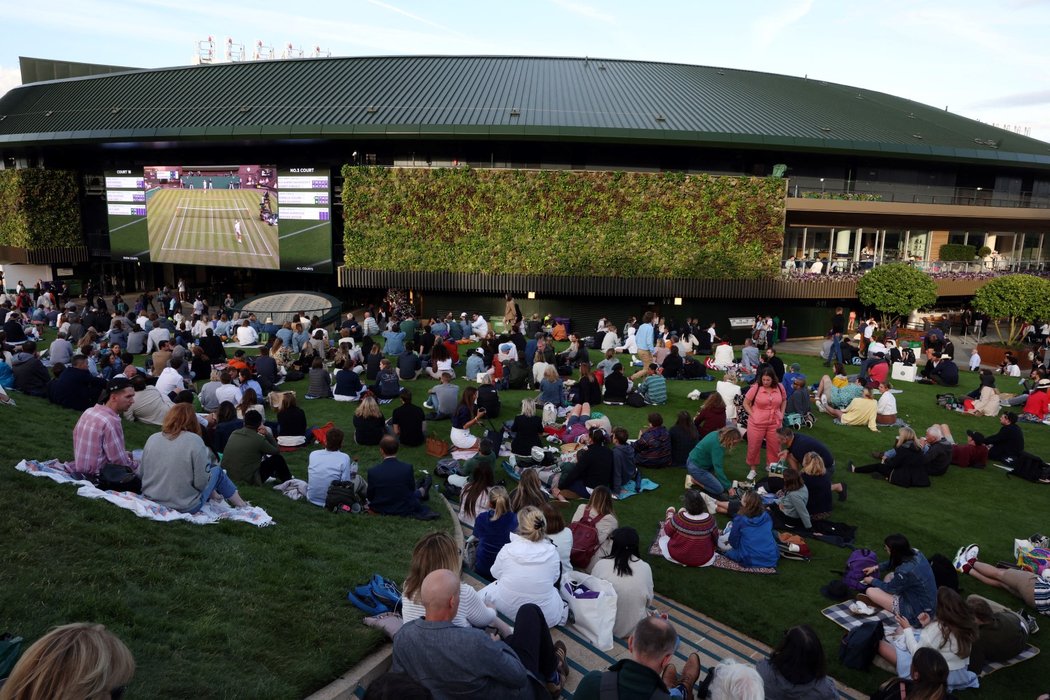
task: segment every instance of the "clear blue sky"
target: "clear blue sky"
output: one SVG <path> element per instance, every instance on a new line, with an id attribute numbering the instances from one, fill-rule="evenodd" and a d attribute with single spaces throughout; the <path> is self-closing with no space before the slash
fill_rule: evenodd
<path id="1" fill-rule="evenodd" d="M 133 2 L 52 0 L 47 3 L 8 1 L 3 11 L 5 42 L 0 54 L 0 93 L 18 84 L 18 55 L 144 67 L 189 64 L 196 40 L 212 35 L 221 51 L 227 35 L 250 50 L 258 39 L 280 51 L 289 42 L 309 53 L 317 45 L 337 56 L 412 54 L 481 54 L 582 56 L 677 62 L 748 69 L 814 77 L 907 97 L 989 123 L 1029 128 L 1031 136 L 1050 141 L 1050 0 L 932 0 L 928 1 L 758 0 L 735 2 L 708 0 L 649 2 L 613 0 L 535 0 L 512 2 L 393 0 L 351 0 L 307 2 L 222 0 L 137 0 Z"/>

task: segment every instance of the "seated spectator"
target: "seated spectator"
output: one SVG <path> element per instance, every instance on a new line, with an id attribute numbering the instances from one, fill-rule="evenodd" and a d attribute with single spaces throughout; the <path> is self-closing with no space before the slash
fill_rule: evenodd
<path id="1" fill-rule="evenodd" d="M 63 332 L 59 332 L 56 338 L 49 347 L 48 354 L 48 363 L 53 364 L 60 363 L 68 366 L 73 356 L 73 346 L 67 339 L 67 334 Z"/>
<path id="2" fill-rule="evenodd" d="M 745 492 L 741 499 L 738 514 L 733 517 L 730 525 L 720 538 L 719 543 L 723 555 L 746 567 L 775 567 L 779 558 L 779 552 L 773 530 L 771 517 L 764 507 L 760 496 L 754 490 Z"/>
<path id="3" fill-rule="evenodd" d="M 638 394 L 641 394 L 646 403 L 650 405 L 661 405 L 667 403 L 667 396 L 666 381 L 662 376 L 657 373 L 658 369 L 657 364 L 653 363 L 649 365 L 647 375 L 637 387 Z"/>
<path id="4" fill-rule="evenodd" d="M 608 540 L 611 544 L 610 552 L 595 563 L 591 571 L 592 575 L 610 582 L 617 594 L 616 618 L 613 630 L 614 637 L 626 638 L 641 620 L 648 616 L 648 609 L 654 597 L 654 590 L 651 566 L 640 558 L 638 532 L 632 527 L 621 527 L 611 533 Z"/>
<path id="5" fill-rule="evenodd" d="M 351 481 L 357 473 L 358 467 L 342 449 L 345 435 L 339 427 L 332 427 L 326 432 L 325 448 L 311 452 L 308 465 L 308 476 L 307 499 L 315 505 L 324 507 L 330 485 L 337 481 Z"/>
<path id="6" fill-rule="evenodd" d="M 641 468 L 661 468 L 671 466 L 672 449 L 671 436 L 668 430 L 664 427 L 662 414 L 652 411 L 648 416 L 648 425 L 640 429 L 638 439 L 634 442 L 635 458 L 635 464 Z M 695 442 L 687 448 L 691 450 Z"/>
<path id="7" fill-rule="evenodd" d="M 211 447 L 220 457 L 231 434 L 244 425 L 243 420 L 238 418 L 236 414 L 236 407 L 231 402 L 222 402 L 213 416 L 209 416 L 209 422 L 214 423 L 214 430 L 212 436 Z"/>
<path id="8" fill-rule="evenodd" d="M 330 376 L 325 368 L 323 359 L 319 356 L 315 356 L 312 361 L 308 376 L 309 381 L 306 399 L 323 399 L 332 397 L 331 380 Z"/>
<path id="9" fill-rule="evenodd" d="M 684 508 L 676 510 L 673 506 L 667 508 L 663 525 L 658 538 L 658 545 L 665 559 L 683 566 L 704 567 L 713 563 L 717 555 L 718 529 L 717 523 L 708 510 L 706 503 L 701 491 L 689 488 L 683 495 Z"/>
<path id="10" fill-rule="evenodd" d="M 122 465 L 138 471 L 138 463 L 126 448 L 120 415 L 130 409 L 135 400 L 135 391 L 125 377 L 117 377 L 106 385 L 98 399 L 98 404 L 86 410 L 78 420 L 73 432 L 74 466 L 72 472 L 89 479 L 96 477 L 101 469 L 108 464 Z"/>
<path id="11" fill-rule="evenodd" d="M 219 376 L 220 386 L 216 388 L 214 398 L 220 405 L 224 402 L 230 402 L 235 408 L 242 400 L 241 390 L 237 385 L 233 383 L 232 375 L 229 370 L 223 370 Z"/>
<path id="12" fill-rule="evenodd" d="M 814 421 L 811 411 L 810 395 L 805 387 L 805 377 L 800 375 L 792 379 L 791 391 L 788 395 L 785 410 L 785 425 L 791 425 L 790 418 L 795 416 L 802 423 L 812 428 Z"/>
<path id="13" fill-rule="evenodd" d="M 510 535 L 510 542 L 500 550 L 491 568 L 491 574 L 496 580 L 481 590 L 482 598 L 507 617 L 515 617 L 521 607 L 531 604 L 538 605 L 542 612 L 545 624 L 551 626 L 563 624 L 567 618 L 568 608 L 555 587 L 561 576 L 560 557 L 557 550 L 546 536 L 546 522 L 540 510 L 533 507 L 527 507 L 518 514 L 518 530 Z"/>
<path id="14" fill-rule="evenodd" d="M 1024 451 L 1025 441 L 1021 428 L 1017 425 L 1018 415 L 1012 411 L 1008 411 L 1000 416 L 1001 429 L 996 433 L 986 437 L 984 441 L 989 447 L 988 457 L 990 460 L 1001 461 L 1008 464 L 1018 459 Z"/>
<path id="15" fill-rule="evenodd" d="M 129 329 L 125 351 L 134 356 L 145 354 L 146 350 L 146 345 L 148 338 L 148 334 L 146 330 L 140 326 L 136 324 Z"/>
<path id="16" fill-rule="evenodd" d="M 447 569 L 458 575 L 462 565 L 462 557 L 455 541 L 447 532 L 439 531 L 424 534 L 414 547 L 408 575 L 404 583 L 402 599 L 402 616 L 405 623 L 424 618 L 426 612 L 420 597 L 420 590 L 423 580 L 435 570 Z M 460 581 L 460 604 L 457 612 L 451 622 L 454 627 L 484 629 L 494 626 L 502 636 L 509 636 L 512 632 L 509 626 L 501 620 L 494 609 L 485 605 L 478 592 L 467 583 Z"/>
<path id="17" fill-rule="evenodd" d="M 251 325 L 249 319 L 244 319 L 236 331 L 237 343 L 242 346 L 252 346 L 257 344 L 259 339 L 258 333 Z"/>
<path id="18" fill-rule="evenodd" d="M 478 539 L 474 569 L 476 573 L 489 580 L 493 578 L 491 568 L 501 550 L 510 540 L 510 535 L 519 527 L 516 512 L 510 507 L 508 494 L 503 486 L 494 486 L 488 490 L 488 502 L 485 510 L 476 513 L 473 532 L 473 537 Z"/>
<path id="19" fill-rule="evenodd" d="M 788 629 L 769 657 L 758 662 L 756 669 L 762 679 L 766 698 L 773 700 L 792 698 L 805 698 L 815 700 L 836 700 L 839 696 L 835 683 L 827 674 L 826 659 L 820 639 L 809 625 L 800 625 Z"/>
<path id="20" fill-rule="evenodd" d="M 406 334 L 400 330 L 400 323 L 394 323 L 391 329 L 383 332 L 382 336 L 385 340 L 383 351 L 386 355 L 398 357 L 404 350 L 404 345 Z"/>
<path id="21" fill-rule="evenodd" d="M 276 360 L 270 356 L 270 350 L 265 345 L 259 349 L 259 356 L 255 358 L 254 368 L 256 377 L 262 389 L 260 396 L 264 396 L 270 392 L 278 382 L 278 368 Z"/>
<path id="22" fill-rule="evenodd" d="M 486 414 L 484 408 L 480 408 L 476 405 L 477 387 L 466 387 L 452 417 L 452 426 L 450 430 L 450 441 L 456 449 L 472 451 L 477 451 L 479 439 L 471 433 L 471 428 L 484 419 Z"/>
<path id="23" fill-rule="evenodd" d="M 1032 632 L 1029 623 L 1018 614 L 999 604 L 977 595 L 969 595 L 966 599 L 966 604 L 977 628 L 977 638 L 971 646 L 968 669 L 977 674 L 981 674 L 988 663 L 1006 663 L 1024 651 Z"/>
<path id="24" fill-rule="evenodd" d="M 494 459 L 491 444 L 488 440 L 483 440 L 483 448 L 489 451 L 484 455 L 480 453 L 466 462 L 471 465 L 464 464 L 464 471 L 469 471 L 468 480 L 462 488 L 460 498 L 459 521 L 470 528 L 474 526 L 477 515 L 486 510 L 490 501 L 489 492 L 495 485 L 493 466 Z"/>
<path id="25" fill-rule="evenodd" d="M 697 440 L 701 439 L 711 432 L 716 432 L 726 426 L 727 420 L 727 405 L 719 391 L 714 391 L 704 401 L 693 420 L 697 433 Z"/>
<path id="26" fill-rule="evenodd" d="M 278 444 L 284 447 L 297 447 L 308 443 L 312 441 L 305 412 L 298 404 L 295 392 L 285 392 L 282 397 L 276 415 L 278 427 Z M 252 390 L 247 389 L 245 393 L 246 397 Z M 237 412 L 242 415 L 241 411 Z"/>
<path id="27" fill-rule="evenodd" d="M 426 687 L 437 697 L 464 697 L 536 698 L 544 689 L 552 695 L 558 693 L 568 672 L 564 643 L 552 643 L 547 622 L 541 609 L 535 605 L 525 604 L 516 607 L 512 635 L 504 641 L 496 641 L 482 630 L 457 626 L 453 623 L 459 611 L 461 580 L 452 570 L 440 569 L 429 573 L 420 584 L 419 597 L 425 612 L 424 617 L 406 623 L 395 636 L 392 671 L 405 673 Z"/>
<path id="28" fill-rule="evenodd" d="M 489 374 L 483 374 L 479 383 L 478 389 L 478 393 L 476 401 L 479 408 L 485 408 L 487 420 L 498 418 L 501 411 L 501 404 L 498 392 L 492 384 L 492 380 Z"/>
<path id="29" fill-rule="evenodd" d="M 959 380 L 959 369 L 952 359 L 951 355 L 946 353 L 940 355 L 938 359 L 928 362 L 923 372 L 923 378 L 915 381 L 922 383 L 931 383 L 943 386 L 953 387 L 958 386 Z"/>
<path id="30" fill-rule="evenodd" d="M 683 378 L 684 366 L 684 361 L 680 354 L 680 350 L 677 344 L 670 346 L 667 356 L 663 358 L 661 365 L 661 375 L 666 379 L 679 379 Z"/>
<path id="31" fill-rule="evenodd" d="M 370 510 L 379 514 L 405 516 L 420 519 L 432 519 L 437 517 L 428 507 L 421 502 L 428 499 L 432 480 L 428 475 L 417 482 L 414 478 L 412 465 L 397 459 L 399 445 L 397 439 L 391 435 L 386 435 L 378 442 L 382 461 L 369 469 L 367 478 L 368 484 L 367 495 Z"/>
<path id="32" fill-rule="evenodd" d="M 220 403 L 216 395 L 218 388 L 222 386 L 220 379 L 221 371 L 212 368 L 209 380 L 201 386 L 199 394 L 199 399 L 202 410 L 209 412 L 213 412 L 217 410 Z"/>
<path id="33" fill-rule="evenodd" d="M 939 425 L 933 424 L 927 430 L 924 437 L 920 442 L 923 452 L 923 460 L 926 471 L 930 476 L 941 476 L 947 473 L 952 458 L 952 443 L 945 436 Z"/>
<path id="34" fill-rule="evenodd" d="M 427 401 L 423 406 L 432 410 L 427 415 L 427 420 L 441 420 L 450 419 L 456 411 L 459 391 L 458 387 L 451 382 L 454 375 L 450 372 L 442 372 L 439 384 L 429 389 Z"/>
<path id="35" fill-rule="evenodd" d="M 797 469 L 789 467 L 784 470 L 782 477 L 783 485 L 769 511 L 777 529 L 794 528 L 812 529 L 812 522 L 808 510 L 809 494 L 808 488 Z"/>
<path id="36" fill-rule="evenodd" d="M 370 388 L 378 399 L 389 400 L 399 397 L 401 390 L 398 376 L 396 371 L 392 369 L 390 361 L 384 357 L 380 362 L 380 368 L 376 376 L 376 384 Z"/>
<path id="37" fill-rule="evenodd" d="M 271 431 L 263 425 L 262 416 L 258 411 L 250 410 L 244 415 L 242 427 L 233 431 L 226 442 L 221 463 L 233 480 L 239 482 L 260 485 L 268 481 L 271 477 L 276 479 L 279 484 L 293 478 Z"/>
<path id="38" fill-rule="evenodd" d="M 400 393 L 402 405 L 394 409 L 389 423 L 394 435 L 398 437 L 400 443 L 408 446 L 415 447 L 422 445 L 425 441 L 426 433 L 426 419 L 423 410 L 419 407 L 412 403 L 412 392 L 405 387 Z"/>
<path id="39" fill-rule="evenodd" d="M 359 373 L 352 368 L 352 360 L 339 360 L 336 362 L 335 383 L 333 397 L 336 401 L 344 402 L 357 400 L 365 390 L 361 382 Z"/>
<path id="40" fill-rule="evenodd" d="M 93 700 L 105 698 L 119 698 L 125 688 L 133 679 L 136 667 L 132 653 L 120 639 L 102 625 L 90 623 L 74 623 L 53 628 L 25 650 L 4 684 L 2 694 L 5 700 L 24 700 L 48 698 L 81 698 Z"/>
<path id="41" fill-rule="evenodd" d="M 226 362 L 227 358 L 226 351 L 221 338 L 217 337 L 213 329 L 207 328 L 204 335 L 199 342 L 201 348 L 207 357 L 209 362 L 213 364 L 220 364 Z"/>
<path id="42" fill-rule="evenodd" d="M 521 412 L 514 420 L 510 429 L 512 436 L 511 451 L 518 466 L 522 468 L 533 465 L 532 450 L 543 447 L 545 434 L 543 430 L 542 418 L 536 415 L 536 403 L 534 399 L 527 398 L 522 400 L 521 407 Z"/>
<path id="43" fill-rule="evenodd" d="M 712 368 L 723 371 L 732 367 L 736 364 L 732 345 L 727 341 L 723 341 L 714 347 L 714 352 L 712 360 Z M 757 347 L 754 352 L 757 356 Z"/>
<path id="44" fill-rule="evenodd" d="M 91 375 L 87 368 L 87 358 L 82 355 L 74 355 L 71 364 L 64 369 L 59 376 L 48 385 L 48 394 L 50 402 L 66 408 L 81 411 L 85 411 L 96 403 L 105 382 Z"/>
<path id="45" fill-rule="evenodd" d="M 553 497 L 561 502 L 587 497 L 590 491 L 600 486 L 611 487 L 613 467 L 613 453 L 606 445 L 606 436 L 602 428 L 595 428 L 590 431 L 590 445 L 584 449 L 578 450 L 576 464 L 555 477 L 552 488 Z"/>
<path id="46" fill-rule="evenodd" d="M 700 656 L 695 652 L 690 654 L 680 676 L 672 662 L 679 644 L 678 636 L 673 626 L 668 620 L 658 617 L 644 617 L 637 624 L 627 641 L 631 657 L 621 659 L 609 667 L 609 672 L 616 674 L 616 693 L 623 698 L 678 697 L 690 698 L 701 671 Z M 581 680 L 574 693 L 575 700 L 598 700 L 602 698 L 611 697 L 604 688 L 604 670 L 594 670 L 585 675 Z M 667 695 L 672 690 L 675 695 Z"/>
<path id="47" fill-rule="evenodd" d="M 249 410 L 255 410 L 265 417 L 265 408 L 260 401 L 256 392 L 253 388 L 243 388 L 241 401 L 237 407 L 237 416 L 243 419 L 244 414 Z"/>
<path id="48" fill-rule="evenodd" d="M 138 421 L 150 425 L 162 425 L 173 403 L 169 398 L 165 397 L 153 386 L 148 384 L 144 375 L 137 374 L 130 380 L 135 392 L 135 400 L 131 407 L 122 414 L 124 418 L 132 422 Z"/>
<path id="49" fill-rule="evenodd" d="M 558 374 L 556 368 L 552 365 L 548 365 L 544 371 L 543 377 L 539 384 L 540 393 L 536 401 L 542 405 L 549 403 L 553 404 L 559 408 L 566 406 L 567 402 L 564 387 L 564 383 Z"/>
<path id="50" fill-rule="evenodd" d="M 239 494 L 236 487 L 222 468 L 212 463 L 210 451 L 202 439 L 200 424 L 191 404 L 180 403 L 172 407 L 164 420 L 162 430 L 148 438 L 143 449 L 140 470 L 142 493 L 145 497 L 181 512 L 194 513 L 200 511 L 209 500 L 219 501 L 228 500 L 235 508 L 249 505 Z"/>
<path id="51" fill-rule="evenodd" d="M 633 482 L 635 486 L 635 493 L 640 492 L 642 476 L 635 462 L 635 450 L 633 445 L 629 443 L 628 434 L 625 428 L 619 426 L 612 431 L 612 447 L 614 467 L 612 482 L 612 492 L 622 499 L 627 495 L 626 484 Z"/>
<path id="52" fill-rule="evenodd" d="M 763 680 L 756 669 L 752 666 L 736 662 L 731 657 L 723 660 L 709 672 L 708 678 L 703 682 L 708 686 L 710 700 L 761 700 L 765 697 Z M 811 266 L 810 273 L 820 273 L 819 268 L 823 263 L 819 260 Z"/>
<path id="53" fill-rule="evenodd" d="M 361 401 L 354 414 L 353 421 L 355 432 L 355 442 L 359 445 L 379 445 L 381 440 L 387 433 L 385 419 L 375 399 L 370 395 L 366 395 Z"/>
<path id="54" fill-rule="evenodd" d="M 51 379 L 50 375 L 40 359 L 36 349 L 36 342 L 29 340 L 21 343 L 21 351 L 13 353 L 10 364 L 14 379 L 14 388 L 26 395 L 47 398 L 48 394 L 48 384 Z"/>
<path id="55" fill-rule="evenodd" d="M 435 342 L 430 355 L 430 365 L 426 370 L 427 374 L 434 379 L 440 379 L 442 374 L 447 372 L 452 377 L 456 376 L 453 367 L 453 361 L 450 352 L 443 342 Z"/>
<path id="56" fill-rule="evenodd" d="M 597 486 L 591 493 L 588 503 L 579 505 L 571 521 L 575 523 L 585 521 L 592 524 L 596 531 L 598 548 L 593 554 L 584 571 L 590 573 L 597 562 L 604 557 L 609 555 L 612 549 L 611 534 L 619 525 L 613 507 L 613 503 L 610 490 L 604 486 Z"/>
<path id="57" fill-rule="evenodd" d="M 627 393 L 630 389 L 630 382 L 623 373 L 623 365 L 619 362 L 615 362 L 612 366 L 611 373 L 606 375 L 603 384 L 603 400 L 605 403 L 618 404 L 623 404 L 626 400 Z"/>
<path id="58" fill-rule="evenodd" d="M 923 625 L 922 618 L 929 618 L 929 611 L 935 610 L 939 595 L 933 569 L 920 550 L 911 547 L 907 538 L 901 534 L 893 534 L 885 538 L 884 543 L 889 556 L 888 560 L 866 569 L 861 583 L 869 588 L 864 591 L 873 605 L 893 612 L 911 625 Z"/>

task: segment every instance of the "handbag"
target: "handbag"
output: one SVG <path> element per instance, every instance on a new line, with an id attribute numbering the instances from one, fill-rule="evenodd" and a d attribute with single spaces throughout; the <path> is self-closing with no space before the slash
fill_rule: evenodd
<path id="1" fill-rule="evenodd" d="M 98 487 L 102 490 L 110 490 L 142 494 L 142 483 L 140 478 L 131 468 L 124 465 L 110 463 L 103 466 L 99 473 L 98 480 Z"/>
<path id="2" fill-rule="evenodd" d="M 617 595 L 611 583 L 599 578 L 573 570 L 564 572 L 559 593 L 567 603 L 574 619 L 572 626 L 594 646 L 604 651 L 613 649 L 613 629 L 615 624 L 617 604 Z"/>
<path id="3" fill-rule="evenodd" d="M 449 453 L 449 443 L 439 438 L 436 435 L 432 434 L 427 436 L 425 446 L 425 451 L 428 456 L 438 458 L 443 457 Z"/>
<path id="4" fill-rule="evenodd" d="M 463 567 L 468 570 L 473 570 L 475 566 L 479 539 L 472 535 L 464 542 L 463 557 Z"/>

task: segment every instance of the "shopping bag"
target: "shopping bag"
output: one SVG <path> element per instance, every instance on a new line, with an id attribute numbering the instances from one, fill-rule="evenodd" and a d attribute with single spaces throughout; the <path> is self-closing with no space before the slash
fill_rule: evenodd
<path id="1" fill-rule="evenodd" d="M 617 595 L 611 583 L 602 579 L 577 571 L 568 571 L 563 574 L 561 587 L 559 591 L 563 599 L 567 602 L 574 619 L 573 627 L 592 644 L 600 650 L 607 651 L 613 648 L 613 630 L 616 618 Z"/>

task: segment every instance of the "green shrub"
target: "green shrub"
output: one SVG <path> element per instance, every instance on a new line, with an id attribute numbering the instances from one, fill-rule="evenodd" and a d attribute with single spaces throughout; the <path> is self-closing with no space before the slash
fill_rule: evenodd
<path id="1" fill-rule="evenodd" d="M 770 277 L 776 274 L 782 249 L 784 217 L 784 180 L 667 173 L 650 173 L 387 168 L 343 166 L 346 266 L 386 270 L 584 276 L 688 278 Z"/>
<path id="2" fill-rule="evenodd" d="M 76 175 L 72 172 L 40 169 L 0 170 L 0 245 L 29 249 L 57 246 L 62 247 L 83 245 Z"/>
<path id="3" fill-rule="evenodd" d="M 972 301 L 973 309 L 990 316 L 1000 341 L 1016 341 L 1021 321 L 1050 318 L 1050 281 L 1033 275 L 1023 274 L 1013 274 L 995 278 L 977 290 Z M 1009 326 L 1008 334 L 1004 339 L 1000 326 L 1001 319 L 1007 319 Z"/>
<path id="4" fill-rule="evenodd" d="M 974 260 L 976 253 L 976 247 L 971 245 L 955 244 L 942 244 L 939 250 L 939 259 L 942 261 L 957 261 L 970 262 Z"/>
<path id="5" fill-rule="evenodd" d="M 872 307 L 882 313 L 883 327 L 888 327 L 896 317 L 907 316 L 912 310 L 919 309 L 933 305 L 938 297 L 936 283 L 924 272 L 905 263 L 894 263 L 877 266 L 863 275 L 857 285 L 857 295 L 862 304 L 868 307 Z"/>

